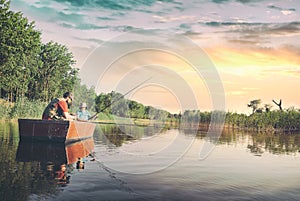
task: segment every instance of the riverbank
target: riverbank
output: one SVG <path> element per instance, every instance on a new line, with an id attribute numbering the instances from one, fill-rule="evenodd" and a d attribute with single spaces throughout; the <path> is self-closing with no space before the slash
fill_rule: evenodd
<path id="1" fill-rule="evenodd" d="M 163 118 L 159 119 L 120 117 L 111 114 L 99 113 L 98 118 L 94 121 L 97 123 L 129 124 L 141 126 L 148 126 L 152 124 L 161 124 L 165 127 L 174 128 L 182 127 L 196 129 L 206 131 L 210 125 L 212 117 L 216 123 L 224 121 L 224 129 L 230 129 L 261 132 L 270 132 L 274 133 L 278 132 L 285 133 L 292 133 L 300 131 L 300 111 L 294 108 L 290 108 L 286 110 L 277 110 L 266 112 L 256 113 L 249 115 L 219 111 L 209 112 L 192 112 L 181 115 Z M 13 103 L 8 102 L 0 98 L 0 120 L 8 120 L 22 118 L 27 118 L 40 119 L 43 111 L 47 104 L 39 101 L 30 101 L 26 99 L 23 99 Z M 221 125 L 214 125 L 214 127 L 221 127 Z M 219 120 L 214 118 L 222 117 Z"/>

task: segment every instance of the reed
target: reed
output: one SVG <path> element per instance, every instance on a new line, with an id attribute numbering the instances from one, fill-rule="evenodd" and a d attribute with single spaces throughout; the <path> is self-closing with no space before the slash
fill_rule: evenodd
<path id="1" fill-rule="evenodd" d="M 20 99 L 14 103 L 11 103 L 2 99 L 0 103 L 0 119 L 8 119 L 27 118 L 41 118 L 41 116 L 45 107 L 46 107 L 47 103 L 46 103 L 36 100 L 31 101 L 26 98 L 22 98 L 24 99 Z"/>

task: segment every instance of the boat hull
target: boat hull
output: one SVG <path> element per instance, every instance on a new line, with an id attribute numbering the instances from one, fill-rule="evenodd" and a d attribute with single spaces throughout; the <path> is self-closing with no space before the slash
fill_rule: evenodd
<path id="1" fill-rule="evenodd" d="M 18 119 L 19 127 L 20 140 L 29 140 L 46 141 L 59 142 L 72 143 L 80 140 L 85 139 L 92 137 L 95 129 L 95 124 L 87 122 L 73 121 L 62 121 L 30 119 Z"/>

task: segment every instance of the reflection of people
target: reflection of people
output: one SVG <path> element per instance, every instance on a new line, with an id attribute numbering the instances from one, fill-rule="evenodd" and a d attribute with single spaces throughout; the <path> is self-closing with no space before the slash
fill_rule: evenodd
<path id="1" fill-rule="evenodd" d="M 79 169 L 83 170 L 84 168 L 85 163 L 82 158 L 78 158 L 78 160 L 76 164 L 76 169 L 81 170 Z"/>
<path id="2" fill-rule="evenodd" d="M 81 103 L 79 109 L 76 113 L 77 120 L 81 120 L 86 121 L 90 119 L 91 117 L 91 116 L 88 110 L 87 111 L 87 107 L 86 103 L 82 102 L 84 103 Z"/>
<path id="3" fill-rule="evenodd" d="M 53 178 L 55 181 L 55 183 L 60 185 L 61 186 L 65 186 L 70 183 L 70 176 L 68 176 L 69 168 L 65 163 L 59 165 L 57 164 L 53 164 L 52 162 L 48 162 L 46 165 L 47 176 L 52 180 Z"/>
<path id="4" fill-rule="evenodd" d="M 67 92 L 63 94 L 63 98 L 58 99 L 58 98 L 53 99 L 47 106 L 44 111 L 42 117 L 42 119 L 47 120 L 59 120 L 63 119 L 70 120 L 77 118 L 73 115 L 69 114 L 68 110 L 72 103 L 72 96 L 71 92 Z"/>
<path id="5" fill-rule="evenodd" d="M 60 170 L 56 171 L 56 173 L 55 171 L 56 175 L 55 179 L 56 179 L 58 184 L 65 184 L 69 183 L 69 177 L 67 177 L 66 169 L 66 165 L 64 164 L 63 163 L 60 167 Z"/>

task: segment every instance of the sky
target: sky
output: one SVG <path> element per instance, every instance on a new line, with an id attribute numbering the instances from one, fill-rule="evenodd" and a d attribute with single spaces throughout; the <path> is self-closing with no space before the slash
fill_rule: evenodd
<path id="1" fill-rule="evenodd" d="M 218 109 L 223 109 L 227 111 L 250 114 L 252 110 L 246 106 L 251 100 L 261 99 L 263 104 L 271 104 L 274 110 L 279 108 L 272 101 L 282 99 L 282 106 L 286 109 L 290 107 L 300 108 L 300 0 L 138 0 L 85 0 L 11 0 L 11 9 L 15 11 L 21 11 L 29 20 L 34 21 L 37 29 L 41 31 L 43 42 L 55 41 L 68 47 L 77 62 L 75 67 L 80 69 L 83 82 L 89 86 L 94 85 L 98 93 L 116 90 L 125 93 L 136 87 L 127 97 L 143 103 L 176 112 L 192 108 L 207 111 Z"/>

